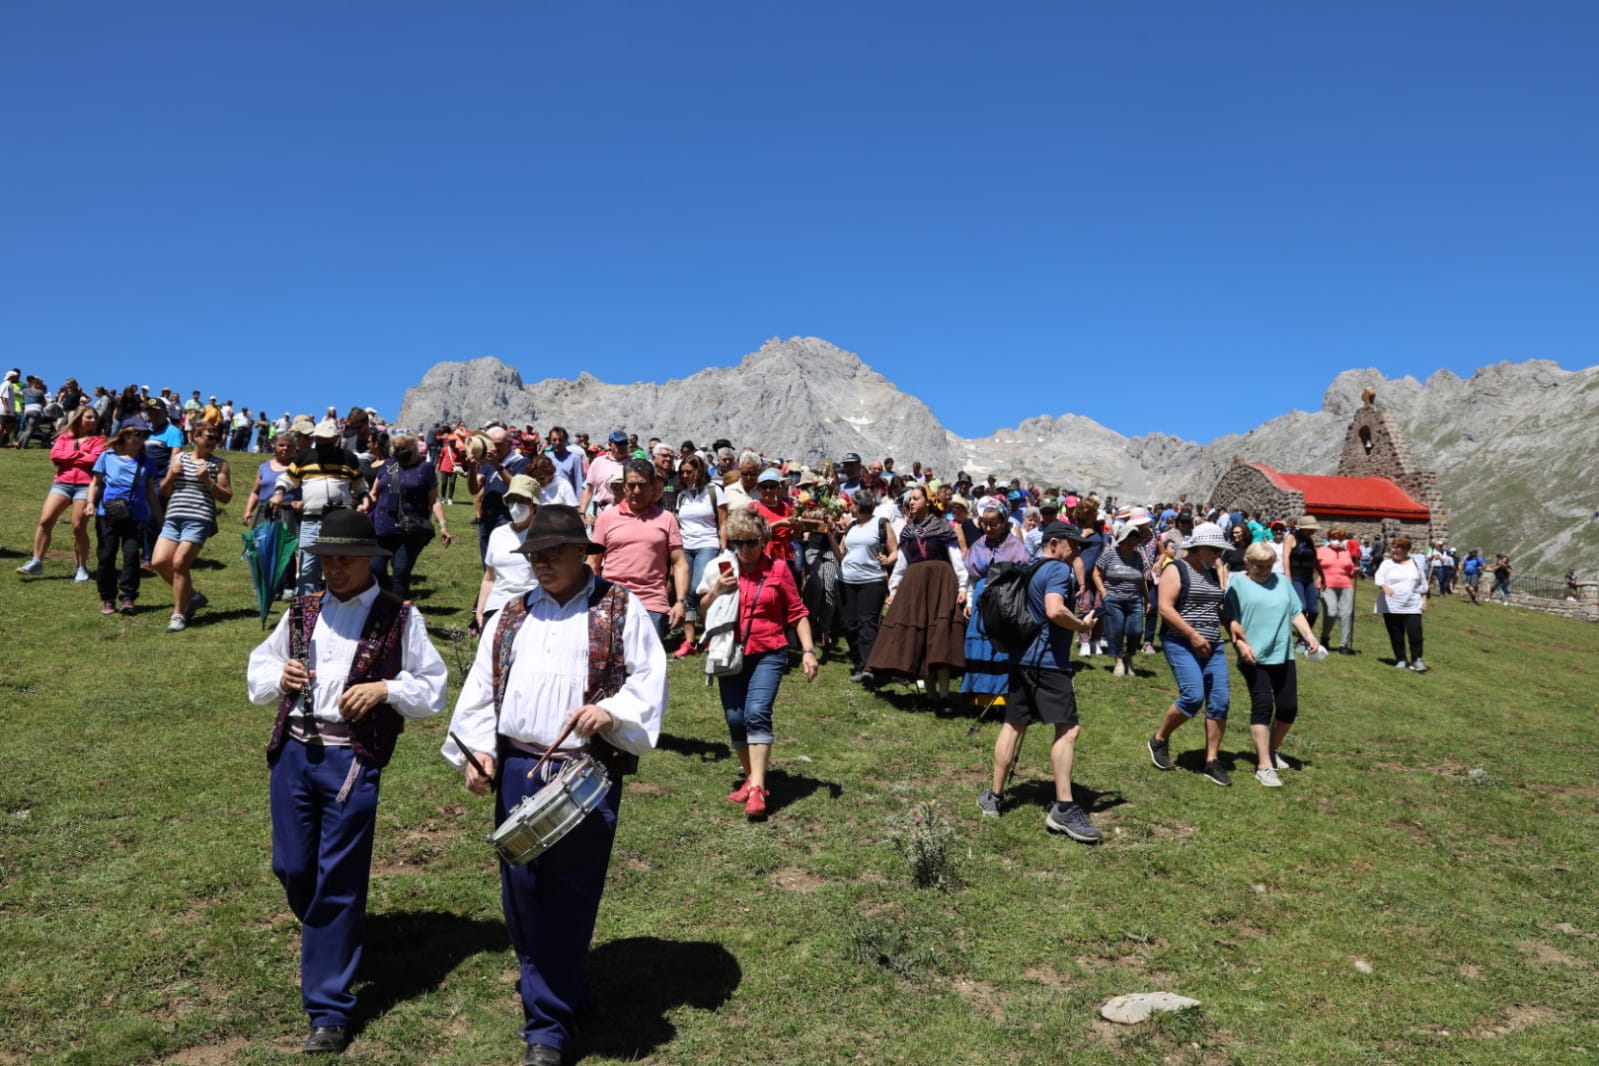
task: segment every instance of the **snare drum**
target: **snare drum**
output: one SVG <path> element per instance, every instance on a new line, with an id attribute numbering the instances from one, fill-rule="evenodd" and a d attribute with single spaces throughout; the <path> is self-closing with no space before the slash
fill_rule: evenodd
<path id="1" fill-rule="evenodd" d="M 523 865 L 550 848 L 574 828 L 604 800 L 611 783 L 602 765 L 592 758 L 585 755 L 575 757 L 551 780 L 535 793 L 525 797 L 487 839 L 504 861 L 512 865 Z"/>

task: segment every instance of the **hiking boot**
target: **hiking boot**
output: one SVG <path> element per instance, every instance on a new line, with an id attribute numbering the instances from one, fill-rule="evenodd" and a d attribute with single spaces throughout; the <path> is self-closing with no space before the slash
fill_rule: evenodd
<path id="1" fill-rule="evenodd" d="M 986 790 L 977 797 L 977 805 L 984 816 L 992 818 L 999 818 L 1001 814 L 1001 797 L 991 790 Z"/>
<path id="2" fill-rule="evenodd" d="M 1206 762 L 1203 775 L 1216 784 L 1225 787 L 1230 787 L 1232 783 L 1230 776 L 1217 759 Z"/>
<path id="3" fill-rule="evenodd" d="M 1084 843 L 1098 843 L 1103 837 L 1102 831 L 1091 823 L 1085 811 L 1077 803 L 1063 803 L 1056 801 L 1047 811 L 1045 819 L 1046 828 L 1051 831 L 1064 833 L 1073 840 Z"/>
<path id="4" fill-rule="evenodd" d="M 179 613 L 173 613 L 170 617 L 165 632 L 172 633 L 184 631 L 187 627 L 187 624 L 183 614 Z"/>
<path id="5" fill-rule="evenodd" d="M 1151 737 L 1148 742 L 1148 749 L 1153 764 L 1158 770 L 1167 771 L 1172 770 L 1173 766 L 1169 753 L 1169 741 Z"/>
<path id="6" fill-rule="evenodd" d="M 1428 672 L 1429 669 L 1422 659 L 1417 659 L 1412 662 L 1409 667 L 1412 671 L 1420 673 Z"/>
<path id="7" fill-rule="evenodd" d="M 16 574 L 27 576 L 37 576 L 43 573 L 43 567 L 42 560 L 38 558 L 31 558 L 21 566 L 16 569 Z"/>
<path id="8" fill-rule="evenodd" d="M 129 597 L 122 597 L 119 606 L 120 613 L 126 616 L 132 616 L 135 612 L 135 604 L 133 599 Z"/>
<path id="9" fill-rule="evenodd" d="M 1263 786 L 1273 788 L 1282 787 L 1283 783 L 1276 769 L 1272 768 L 1256 769 L 1254 776 L 1258 783 Z"/>

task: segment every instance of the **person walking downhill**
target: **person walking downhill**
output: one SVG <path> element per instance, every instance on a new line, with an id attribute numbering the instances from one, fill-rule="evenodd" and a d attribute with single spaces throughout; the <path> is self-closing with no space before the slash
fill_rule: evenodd
<path id="1" fill-rule="evenodd" d="M 1179 696 L 1163 715 L 1162 721 L 1147 745 L 1154 767 L 1165 772 L 1174 769 L 1168 742 L 1175 730 L 1204 708 L 1206 731 L 1203 775 L 1216 785 L 1231 786 L 1231 777 L 1220 762 L 1220 744 L 1225 732 L 1230 697 L 1227 659 L 1221 644 L 1225 619 L 1224 592 L 1216 567 L 1228 544 L 1218 525 L 1200 522 L 1182 544 L 1184 555 L 1162 572 L 1159 588 L 1159 609 L 1166 627 L 1161 646 L 1179 688 Z"/>
<path id="2" fill-rule="evenodd" d="M 1344 527 L 1334 527 L 1330 532 L 1328 543 L 1317 550 L 1323 582 L 1322 593 L 1323 612 L 1320 632 L 1321 644 L 1328 644 L 1332 626 L 1336 620 L 1339 630 L 1338 654 L 1353 655 L 1352 640 L 1354 609 L 1354 577 L 1358 570 L 1358 562 L 1348 549 L 1348 536 Z"/>
<path id="3" fill-rule="evenodd" d="M 144 532 L 158 504 L 154 481 L 147 476 L 141 459 L 149 428 L 143 417 L 127 420 L 95 460 L 86 505 L 95 518 L 98 545 L 96 574 L 102 615 L 110 615 L 118 610 L 125 615 L 134 615 L 141 579 L 140 565 Z M 120 577 L 115 563 L 119 548 L 122 554 Z M 120 593 L 119 606 L 112 606 Z"/>
<path id="4" fill-rule="evenodd" d="M 204 425 L 194 436 L 194 446 L 191 452 L 174 451 L 160 489 L 167 498 L 164 522 L 152 556 L 152 569 L 173 588 L 174 606 L 166 632 L 182 632 L 191 620 L 195 611 L 208 603 L 207 598 L 192 587 L 190 570 L 206 541 L 217 532 L 216 503 L 228 503 L 233 496 L 229 463 L 214 454 L 224 434 L 220 425 Z"/>
<path id="5" fill-rule="evenodd" d="M 411 605 L 378 588 L 369 568 L 369 557 L 383 552 L 367 515 L 339 508 L 326 515 L 312 548 L 321 558 L 327 593 L 305 597 L 283 614 L 272 634 L 251 653 L 246 675 L 250 703 L 278 708 L 267 750 L 273 872 L 284 889 L 289 907 L 301 924 L 301 996 L 311 1029 L 302 1051 L 309 1054 L 338 1054 L 348 1046 L 357 1003 L 352 987 L 363 953 L 366 905 L 381 778 L 407 720 L 425 719 L 445 709 L 446 666 L 428 637 L 424 621 Z"/>
<path id="6" fill-rule="evenodd" d="M 1224 601 L 1242 675 L 1251 699 L 1250 730 L 1257 757 L 1256 781 L 1264 787 L 1281 787 L 1279 772 L 1290 767 L 1278 752 L 1299 711 L 1293 637 L 1296 633 L 1313 658 L 1321 649 L 1303 612 L 1300 594 L 1289 580 L 1272 571 L 1276 554 L 1268 543 L 1253 543 L 1245 550 L 1245 578 L 1230 581 Z"/>
<path id="7" fill-rule="evenodd" d="M 1079 714 L 1072 681 L 1070 650 L 1075 634 L 1091 633 L 1095 623 L 1091 613 L 1079 618 L 1071 608 L 1077 601 L 1077 578 L 1071 563 L 1088 539 L 1075 525 L 1056 521 L 1042 529 L 1039 564 L 1028 579 L 1027 610 L 1041 628 L 1030 646 L 1016 660 L 1011 669 L 1004 721 L 995 743 L 991 787 L 976 799 L 983 816 L 998 818 L 1002 812 L 1003 791 L 1028 727 L 1036 722 L 1052 725 L 1055 736 L 1050 751 L 1054 798 L 1045 813 L 1045 827 L 1083 843 L 1097 843 L 1104 835 L 1074 798 L 1072 784 L 1076 743 L 1080 736 Z"/>
<path id="8" fill-rule="evenodd" d="M 1374 582 L 1380 590 L 1375 610 L 1383 617 L 1398 668 L 1423 673 L 1429 669 L 1423 660 L 1423 637 L 1422 616 L 1427 608 L 1429 597 L 1429 578 L 1424 562 L 1410 554 L 1412 543 L 1409 537 L 1399 536 L 1391 543 L 1388 555 L 1375 571 Z M 1406 640 L 1410 646 L 1408 658 L 1406 654 Z"/>

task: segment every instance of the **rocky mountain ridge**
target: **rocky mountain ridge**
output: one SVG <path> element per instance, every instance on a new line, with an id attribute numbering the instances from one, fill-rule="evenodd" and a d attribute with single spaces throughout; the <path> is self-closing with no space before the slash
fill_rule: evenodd
<path id="1" fill-rule="evenodd" d="M 916 458 L 945 474 L 960 469 L 1094 488 L 1129 501 L 1204 497 L 1236 455 L 1290 472 L 1334 474 L 1348 423 L 1366 387 L 1375 388 L 1379 405 L 1397 416 L 1420 466 L 1438 471 L 1456 543 L 1510 550 L 1544 571 L 1575 565 L 1599 569 L 1599 524 L 1591 474 L 1599 458 L 1599 366 L 1569 372 L 1548 361 L 1495 364 L 1466 379 L 1441 370 L 1424 384 L 1411 377 L 1388 379 L 1375 369 L 1345 370 L 1328 385 L 1319 412 L 1292 411 L 1250 430 L 1201 444 L 1161 433 L 1127 437 L 1078 414 L 1041 415 L 975 440 L 947 432 L 924 403 L 894 386 L 855 355 L 816 337 L 768 341 L 733 367 L 712 367 L 666 383 L 608 384 L 585 372 L 574 379 L 551 378 L 525 385 L 518 370 L 494 358 L 437 364 L 405 396 L 399 421 L 415 425 L 443 419 L 479 424 L 491 418 L 546 428 L 556 421 L 599 438 L 618 424 L 644 438 L 711 440 L 721 436 L 811 464 L 852 449 L 868 456 L 895 456 L 904 469 Z"/>

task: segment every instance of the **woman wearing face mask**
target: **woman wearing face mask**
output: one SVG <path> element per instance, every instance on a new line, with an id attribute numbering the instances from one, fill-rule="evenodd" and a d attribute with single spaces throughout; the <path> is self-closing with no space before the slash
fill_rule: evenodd
<path id="1" fill-rule="evenodd" d="M 513 476 L 504 495 L 511 521 L 494 529 L 489 536 L 485 556 L 485 567 L 474 612 L 474 621 L 479 632 L 483 631 L 504 604 L 534 588 L 538 583 L 532 571 L 530 558 L 519 551 L 536 509 L 535 500 L 540 491 L 537 481 L 526 474 Z"/>
<path id="2" fill-rule="evenodd" d="M 374 482 L 367 509 L 371 515 L 379 544 L 394 554 L 390 556 L 372 556 L 370 569 L 379 586 L 404 598 L 409 596 L 412 573 L 421 551 L 434 535 L 433 519 L 437 520 L 440 534 L 446 549 L 453 542 L 438 495 L 436 473 L 430 463 L 422 462 L 415 436 L 400 433 L 387 441 L 392 457 L 380 463 L 378 453 L 374 452 Z M 370 441 L 381 452 L 383 434 L 374 434 Z"/>

